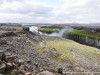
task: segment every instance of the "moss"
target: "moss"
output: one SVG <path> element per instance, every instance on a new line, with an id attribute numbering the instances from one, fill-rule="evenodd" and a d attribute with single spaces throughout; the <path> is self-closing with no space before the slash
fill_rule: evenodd
<path id="1" fill-rule="evenodd" d="M 39 28 L 39 31 L 47 33 L 58 32 L 62 29 L 62 27 L 56 26 L 43 26 Z"/>
<path id="2" fill-rule="evenodd" d="M 12 75 L 12 70 L 14 69 L 10 69 L 6 71 L 5 74 L 6 75 Z"/>
<path id="3" fill-rule="evenodd" d="M 100 50 L 96 48 L 84 45 L 82 45 L 74 41 L 68 39 L 60 38 L 62 37 L 52 36 L 46 36 L 42 39 L 44 40 L 35 46 L 37 50 L 42 51 L 48 50 L 50 48 L 55 48 L 58 54 L 60 54 L 60 56 L 56 57 L 51 57 L 52 60 L 59 62 L 69 63 L 72 62 L 70 63 L 77 62 L 77 60 L 80 64 L 84 63 L 82 59 L 83 59 L 83 57 L 92 61 L 99 60 L 100 60 Z M 78 56 L 78 57 L 75 56 L 79 55 Z"/>
<path id="4" fill-rule="evenodd" d="M 55 60 L 53 61 L 61 62 L 65 62 L 64 58 L 58 57 L 51 57 L 51 59 Z"/>
<path id="5" fill-rule="evenodd" d="M 69 28 L 71 29 L 66 29 L 65 34 L 67 33 L 70 34 L 74 34 L 82 36 L 86 36 L 95 38 L 99 38 L 100 40 L 100 32 L 92 33 L 91 31 L 83 29 L 75 29 Z"/>

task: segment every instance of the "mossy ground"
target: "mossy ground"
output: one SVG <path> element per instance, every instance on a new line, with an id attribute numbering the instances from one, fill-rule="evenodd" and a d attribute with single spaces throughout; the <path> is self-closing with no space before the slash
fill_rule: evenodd
<path id="1" fill-rule="evenodd" d="M 56 26 L 43 26 L 39 28 L 39 31 L 47 33 L 58 32 L 62 29 L 62 27 Z"/>
<path id="2" fill-rule="evenodd" d="M 13 75 L 12 72 L 13 69 L 8 69 L 10 70 L 6 70 L 5 75 Z"/>
<path id="3" fill-rule="evenodd" d="M 63 33 L 68 34 L 74 34 L 82 36 L 86 36 L 94 38 L 99 38 L 100 40 L 100 32 L 98 32 L 94 33 L 87 29 L 83 29 L 75 28 L 69 28 L 71 27 L 65 29 L 67 30 Z M 39 31 L 47 33 L 57 32 L 61 32 L 59 31 L 63 28 L 59 27 L 55 27 L 49 26 L 51 27 L 47 27 L 43 26 L 45 27 L 40 27 Z"/>
<path id="4" fill-rule="evenodd" d="M 42 51 L 48 50 L 50 48 L 55 48 L 55 49 L 61 56 L 56 57 L 52 57 L 52 59 L 58 62 L 67 62 L 65 63 L 69 62 L 65 60 L 65 58 L 73 62 L 77 62 L 78 60 L 78 63 L 84 63 L 82 62 L 86 59 L 82 59 L 85 58 L 91 61 L 96 61 L 100 60 L 100 50 L 96 48 L 80 44 L 75 42 L 71 40 L 58 37 L 50 36 L 45 36 L 45 37 L 42 42 L 41 42 L 35 46 L 37 50 Z M 78 58 L 77 56 L 78 54 Z"/>
<path id="5" fill-rule="evenodd" d="M 96 38 L 100 38 L 100 32 L 98 32 L 94 33 L 88 30 L 84 29 L 76 29 L 68 28 L 70 29 L 66 29 L 65 34 L 69 33 L 67 34 L 71 33 L 69 34 L 74 34 L 82 36 L 86 36 Z"/>

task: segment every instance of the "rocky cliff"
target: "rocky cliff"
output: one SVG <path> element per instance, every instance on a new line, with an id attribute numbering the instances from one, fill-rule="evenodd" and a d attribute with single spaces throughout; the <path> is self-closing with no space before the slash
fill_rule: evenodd
<path id="1" fill-rule="evenodd" d="M 73 40 L 82 44 L 92 46 L 100 49 L 100 39 L 99 38 L 95 38 L 87 36 L 83 36 L 75 34 L 63 34 L 63 37 L 66 38 Z"/>

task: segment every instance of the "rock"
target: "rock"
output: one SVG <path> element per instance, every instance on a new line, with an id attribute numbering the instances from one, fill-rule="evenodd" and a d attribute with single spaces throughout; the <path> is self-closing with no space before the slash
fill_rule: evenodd
<path id="1" fill-rule="evenodd" d="M 6 66 L 3 62 L 2 64 L 2 61 L 0 61 L 0 73 L 4 73 L 3 74 L 5 73 Z"/>
<path id="2" fill-rule="evenodd" d="M 12 55 L 8 56 L 5 57 L 7 58 L 5 58 L 7 62 L 6 65 L 7 63 L 7 68 L 10 69 L 8 68 L 13 68 L 15 65 L 14 61 L 15 57 Z"/>
<path id="3" fill-rule="evenodd" d="M 38 75 L 56 75 L 53 73 L 48 71 L 44 71 L 37 74 Z"/>
<path id="4" fill-rule="evenodd" d="M 21 73 L 25 74 L 26 72 L 25 66 L 23 65 L 22 64 L 19 68 L 20 73 Z"/>
<path id="5" fill-rule="evenodd" d="M 10 55 L 12 56 L 6 56 L 6 61 L 10 63 L 13 63 L 14 61 L 14 56 Z"/>
<path id="6" fill-rule="evenodd" d="M 8 69 L 14 68 L 15 64 L 13 63 L 8 62 L 7 64 L 6 62 L 7 68 Z"/>
<path id="7" fill-rule="evenodd" d="M 0 45 L 2 45 L 7 44 L 6 40 L 0 40 Z"/>
<path id="8" fill-rule="evenodd" d="M 58 73 L 63 74 L 63 68 L 58 68 Z"/>
<path id="9" fill-rule="evenodd" d="M 33 73 L 31 72 L 26 72 L 25 75 L 33 75 Z"/>
<path id="10" fill-rule="evenodd" d="M 5 52 L 5 55 L 8 56 L 13 55 L 9 52 Z"/>
<path id="11" fill-rule="evenodd" d="M 27 63 L 31 63 L 31 59 L 29 57 L 26 61 Z"/>
<path id="12" fill-rule="evenodd" d="M 12 72 L 12 75 L 19 75 L 21 73 L 16 69 L 15 68 Z"/>
<path id="13" fill-rule="evenodd" d="M 2 61 L 5 60 L 5 54 L 3 50 L 0 50 L 0 58 Z"/>
<path id="14" fill-rule="evenodd" d="M 25 63 L 24 60 L 20 59 L 18 61 L 19 66 L 24 64 Z"/>
<path id="15" fill-rule="evenodd" d="M 11 36 L 15 36 L 17 35 L 13 32 L 5 32 L 7 33 L 3 33 L 2 36 L 5 37 Z"/>

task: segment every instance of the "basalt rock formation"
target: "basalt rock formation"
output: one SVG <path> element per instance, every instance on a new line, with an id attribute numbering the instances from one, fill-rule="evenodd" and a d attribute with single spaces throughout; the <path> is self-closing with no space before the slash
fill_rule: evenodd
<path id="1" fill-rule="evenodd" d="M 70 34 L 63 34 L 63 37 L 69 39 L 73 40 L 82 44 L 95 47 L 100 49 L 100 39 L 87 36 L 81 36 L 76 34 L 72 34 L 68 33 Z"/>

